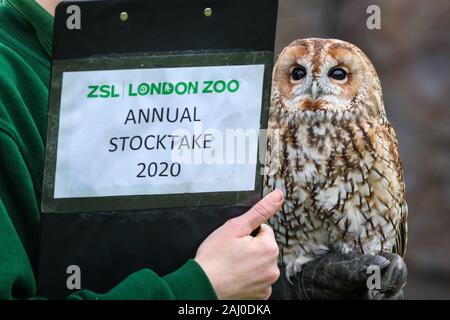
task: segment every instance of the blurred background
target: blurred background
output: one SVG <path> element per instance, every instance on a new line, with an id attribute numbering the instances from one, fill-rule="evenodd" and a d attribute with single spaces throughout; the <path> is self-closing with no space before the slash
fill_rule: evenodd
<path id="1" fill-rule="evenodd" d="M 382 83 L 385 107 L 389 120 L 396 130 L 405 171 L 407 198 L 409 209 L 409 235 L 406 259 L 409 273 L 406 294 L 406 299 L 450 299 L 450 73 L 450 0 L 387 0 L 381 1 L 369 0 L 279 0 L 279 7 L 276 46 L 276 55 L 294 39 L 312 37 L 338 38 L 355 44 L 365 52 L 374 64 Z M 374 4 L 381 8 L 381 30 L 369 30 L 366 26 L 366 21 L 370 15 L 366 13 L 367 7 Z"/>

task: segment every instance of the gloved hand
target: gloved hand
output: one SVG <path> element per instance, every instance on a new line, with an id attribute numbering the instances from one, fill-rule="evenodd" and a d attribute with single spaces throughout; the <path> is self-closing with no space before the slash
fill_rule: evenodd
<path id="1" fill-rule="evenodd" d="M 298 299 L 302 300 L 311 299 L 368 299 L 372 300 L 387 299 L 403 299 L 403 288 L 406 283 L 407 273 L 406 265 L 401 257 L 392 253 L 383 252 L 378 255 L 374 255 L 357 253 L 343 253 L 338 250 L 333 250 L 323 256 L 302 266 L 302 271 L 293 278 L 294 285 L 290 284 L 283 276 L 274 287 L 272 299 Z M 381 273 L 380 289 L 368 290 L 367 279 L 375 273 L 366 271 L 370 265 L 379 266 Z M 281 274 L 284 275 L 284 269 Z"/>

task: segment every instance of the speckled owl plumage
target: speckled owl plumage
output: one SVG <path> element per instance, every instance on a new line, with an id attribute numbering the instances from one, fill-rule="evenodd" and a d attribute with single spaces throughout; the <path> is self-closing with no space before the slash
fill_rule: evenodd
<path id="1" fill-rule="evenodd" d="M 402 165 L 398 151 L 396 135 L 385 114 L 380 83 L 374 67 L 362 51 L 350 43 L 332 39 L 305 39 L 293 42 L 281 53 L 274 69 L 272 94 L 268 130 L 267 156 L 265 170 L 265 194 L 278 187 L 284 192 L 286 199 L 281 211 L 270 221 L 280 248 L 280 262 L 285 265 L 288 279 L 301 270 L 301 266 L 325 253 L 332 247 L 338 245 L 348 251 L 354 250 L 365 253 L 375 253 L 381 250 L 404 255 L 407 238 L 407 209 Z M 348 72 L 346 82 L 330 79 L 329 71 L 337 66 Z M 292 80 L 292 70 L 301 65 L 306 71 L 306 76 L 298 81 Z"/>

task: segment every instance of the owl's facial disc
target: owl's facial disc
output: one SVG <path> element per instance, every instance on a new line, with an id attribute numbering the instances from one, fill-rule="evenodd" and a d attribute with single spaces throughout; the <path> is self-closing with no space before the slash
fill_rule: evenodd
<path id="1" fill-rule="evenodd" d="M 285 106 L 292 111 L 299 110 L 309 110 L 313 111 L 330 109 L 334 111 L 347 110 L 352 107 L 352 101 L 360 94 L 363 87 L 365 70 L 362 58 L 356 54 L 353 48 L 339 42 L 335 45 L 327 46 L 321 43 L 319 39 L 286 48 L 280 56 L 275 67 L 274 80 L 278 85 L 278 91 Z"/>

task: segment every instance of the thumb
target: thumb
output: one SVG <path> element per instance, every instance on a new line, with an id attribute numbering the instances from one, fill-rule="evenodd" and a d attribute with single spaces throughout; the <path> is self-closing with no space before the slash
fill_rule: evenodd
<path id="1" fill-rule="evenodd" d="M 278 188 L 267 195 L 257 203 L 248 211 L 242 215 L 234 219 L 234 223 L 240 227 L 238 232 L 238 236 L 248 236 L 251 232 L 269 219 L 277 213 L 284 201 L 284 196 L 282 192 Z"/>

